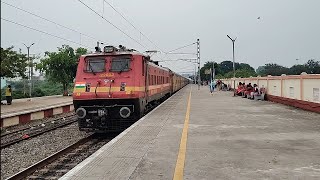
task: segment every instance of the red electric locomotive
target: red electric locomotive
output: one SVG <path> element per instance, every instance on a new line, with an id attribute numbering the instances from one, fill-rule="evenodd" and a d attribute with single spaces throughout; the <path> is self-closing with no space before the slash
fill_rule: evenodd
<path id="1" fill-rule="evenodd" d="M 73 101 L 76 113 L 78 117 L 78 122 L 80 130 L 97 132 L 120 131 L 126 128 L 135 121 L 141 117 L 150 105 L 170 95 L 187 84 L 189 80 L 172 72 L 170 69 L 158 66 L 157 63 L 152 61 L 149 56 L 144 55 L 133 50 L 131 50 L 119 45 L 119 49 L 112 46 L 105 46 L 102 53 L 97 46 L 96 53 L 84 55 L 80 57 L 76 76 L 73 97 Z"/>

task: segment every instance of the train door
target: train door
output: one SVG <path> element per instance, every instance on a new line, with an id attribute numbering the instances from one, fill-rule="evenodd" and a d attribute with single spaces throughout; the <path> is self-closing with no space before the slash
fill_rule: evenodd
<path id="1" fill-rule="evenodd" d="M 145 97 L 146 105 L 149 101 L 149 97 L 148 99 L 149 93 L 149 72 L 148 59 L 147 57 L 143 57 L 143 62 L 141 63 L 143 63 L 145 78 L 144 77 L 145 81 L 145 89 L 144 87 L 145 91 L 144 89 L 145 95 Z"/>
<path id="2" fill-rule="evenodd" d="M 170 69 L 169 72 L 169 76 L 170 90 L 170 95 L 173 94 L 174 90 L 174 86 L 173 88 L 174 84 L 173 82 L 174 80 L 173 73 Z"/>

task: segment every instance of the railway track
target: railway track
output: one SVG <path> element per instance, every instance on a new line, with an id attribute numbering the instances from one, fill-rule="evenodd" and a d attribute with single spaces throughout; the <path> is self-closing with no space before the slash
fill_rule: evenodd
<path id="1" fill-rule="evenodd" d="M 92 133 L 86 137 L 67 147 L 38 162 L 22 171 L 8 178 L 8 180 L 31 179 L 57 179 L 61 177 L 70 170 L 74 167 L 92 154 L 116 136 L 118 134 L 110 134 L 103 137 L 101 135 L 97 135 Z"/>
<path id="2" fill-rule="evenodd" d="M 8 179 L 57 179 L 61 177 L 70 170 L 88 157 L 95 152 L 100 148 L 111 140 L 117 135 L 116 133 L 108 134 L 103 138 L 102 134 L 97 135 L 92 133 L 86 137 L 67 147 L 49 156 L 21 171 L 9 177 Z M 76 121 L 75 115 L 65 118 L 65 124 L 60 124 L 54 127 L 44 130 L 39 130 L 39 132 L 33 132 L 29 133 L 30 137 L 34 137 L 57 128 L 62 127 L 66 125 Z M 19 131 L 11 132 L 1 136 L 1 138 L 15 134 L 19 134 L 20 138 L 14 141 L 9 142 L 1 144 L 1 149 L 23 140 L 20 136 L 27 131 L 31 131 L 30 127 Z M 163 100 L 161 100 L 153 104 L 148 108 L 145 114 L 149 113 L 153 109 L 157 106 L 162 103 Z M 75 118 L 74 121 L 71 119 Z"/>
<path id="3" fill-rule="evenodd" d="M 71 115 L 64 117 L 60 117 L 56 119 L 54 119 L 50 121 L 37 126 L 38 127 L 28 127 L 20 129 L 1 135 L 1 149 L 8 147 L 14 144 L 27 139 L 38 136 L 42 134 L 65 126 L 73 123 L 77 121 L 77 119 L 75 115 Z"/>

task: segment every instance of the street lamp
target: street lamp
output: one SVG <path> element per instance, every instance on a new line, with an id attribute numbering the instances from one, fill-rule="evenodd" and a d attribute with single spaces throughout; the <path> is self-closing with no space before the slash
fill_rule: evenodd
<path id="1" fill-rule="evenodd" d="M 31 60 L 31 63 L 30 60 L 29 54 L 31 46 L 35 44 L 36 43 L 33 43 L 29 46 L 27 46 L 27 45 L 23 43 L 27 49 L 28 53 L 28 60 L 30 62 L 29 72 L 29 78 L 30 82 L 29 87 L 29 97 L 32 97 L 32 92 L 31 94 L 32 90 L 32 82 L 33 66 L 33 60 Z"/>
<path id="2" fill-rule="evenodd" d="M 236 39 L 237 38 L 233 39 L 228 35 L 226 36 L 232 41 L 233 45 L 233 72 L 234 84 L 233 82 L 234 88 L 234 97 L 235 95 L 235 63 L 234 48 L 234 43 Z"/>

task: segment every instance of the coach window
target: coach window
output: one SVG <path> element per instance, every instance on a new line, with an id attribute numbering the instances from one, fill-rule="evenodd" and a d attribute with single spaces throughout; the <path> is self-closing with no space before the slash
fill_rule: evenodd
<path id="1" fill-rule="evenodd" d="M 104 72 L 106 71 L 105 64 L 106 66 L 106 61 L 104 57 L 90 57 L 85 59 L 85 67 L 84 71 L 87 72 L 97 73 L 100 72 Z"/>
<path id="2" fill-rule="evenodd" d="M 154 82 L 153 75 L 151 75 L 151 85 L 154 85 Z"/>
<path id="3" fill-rule="evenodd" d="M 121 57 L 116 57 L 112 59 L 111 63 L 111 67 L 110 71 L 118 72 L 129 71 L 130 69 L 130 62 L 131 58 L 126 56 L 121 56 L 123 57 L 119 56 Z"/>

